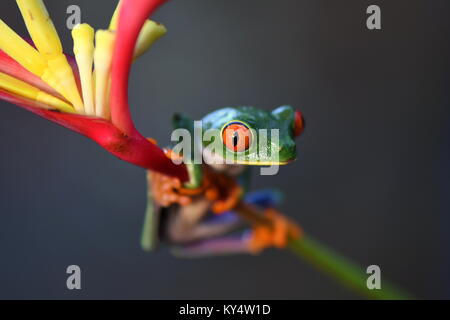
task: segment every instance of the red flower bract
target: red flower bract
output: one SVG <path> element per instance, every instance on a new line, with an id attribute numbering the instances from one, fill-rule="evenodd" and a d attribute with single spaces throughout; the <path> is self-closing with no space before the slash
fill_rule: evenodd
<path id="1" fill-rule="evenodd" d="M 129 74 L 136 42 L 143 25 L 149 16 L 162 4 L 168 0 L 123 0 L 120 12 L 118 28 L 116 32 L 116 40 L 112 66 L 111 76 L 112 80 L 111 87 L 111 111 L 112 121 L 125 133 L 131 134 L 136 131 L 130 113 L 128 102 L 128 86 Z"/>
<path id="2" fill-rule="evenodd" d="M 178 177 L 181 181 L 186 181 L 188 177 L 187 171 L 184 165 L 176 165 L 168 158 L 160 148 L 141 135 L 135 128 L 130 114 L 128 100 L 128 81 L 133 52 L 140 31 L 145 21 L 154 10 L 167 0 L 124 0 L 121 7 L 113 57 L 111 81 L 111 121 L 95 117 L 66 113 L 50 110 L 40 103 L 25 98 L 0 89 L 0 98 L 24 108 L 40 116 L 81 134 L 93 140 L 106 150 L 121 159 L 138 166 L 172 176 Z M 40 79 L 32 74 L 0 50 L 0 71 L 26 82 L 44 91 L 54 94 L 53 90 Z M 73 68 L 77 71 L 73 59 L 69 59 Z M 78 72 L 73 73 L 78 76 Z"/>

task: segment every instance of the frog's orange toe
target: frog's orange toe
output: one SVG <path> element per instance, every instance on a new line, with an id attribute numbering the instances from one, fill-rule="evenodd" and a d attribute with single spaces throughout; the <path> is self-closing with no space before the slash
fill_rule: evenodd
<path id="1" fill-rule="evenodd" d="M 286 218 L 273 209 L 268 209 L 265 213 L 268 218 L 272 221 L 273 226 L 272 237 L 274 246 L 279 248 L 283 248 L 287 246 L 287 242 L 289 235 L 289 223 Z"/>
<path id="2" fill-rule="evenodd" d="M 271 226 L 267 225 L 259 225 L 254 227 L 248 243 L 250 251 L 254 253 L 258 253 L 265 249 L 271 247 L 284 248 L 287 246 L 289 239 L 298 239 L 302 234 L 301 228 L 291 222 L 277 211 L 274 209 L 267 209 L 265 212 L 265 216 L 272 222 Z"/>
<path id="3" fill-rule="evenodd" d="M 251 235 L 249 239 L 248 245 L 251 252 L 256 254 L 267 248 L 272 246 L 272 234 L 271 236 L 272 231 L 271 228 L 264 226 L 258 226 L 253 228 Z"/>

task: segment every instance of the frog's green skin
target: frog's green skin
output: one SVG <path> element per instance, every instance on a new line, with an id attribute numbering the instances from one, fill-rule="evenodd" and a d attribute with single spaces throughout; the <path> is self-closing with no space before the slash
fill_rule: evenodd
<path id="1" fill-rule="evenodd" d="M 231 122 L 241 122 L 248 126 L 253 135 L 252 143 L 247 151 L 237 154 L 230 150 L 223 145 L 223 141 L 217 141 L 215 150 L 217 155 L 223 159 L 235 159 L 235 164 L 246 165 L 281 165 L 286 164 L 295 159 L 297 154 L 294 133 L 294 128 L 295 110 L 290 106 L 282 106 L 270 112 L 252 107 L 243 106 L 245 107 L 228 107 L 217 110 L 207 115 L 201 121 L 203 134 L 212 128 L 221 132 L 226 125 Z M 194 136 L 194 122 L 185 116 L 177 114 L 173 119 L 173 124 L 175 129 L 186 129 L 191 132 L 191 136 Z M 189 160 L 185 162 L 190 173 L 191 180 L 186 187 L 197 187 L 201 182 L 201 169 L 199 165 L 193 165 Z M 278 141 L 272 138 L 271 129 L 277 129 L 279 133 Z M 202 140 L 201 143 L 204 149 L 213 144 L 214 142 Z M 260 134 L 261 129 L 267 130 L 265 134 Z"/>
<path id="2" fill-rule="evenodd" d="M 271 111 L 267 111 L 251 107 L 228 107 L 217 110 L 205 116 L 201 121 L 203 133 L 211 129 L 217 129 L 220 134 L 224 127 L 231 122 L 242 122 L 252 131 L 253 139 L 248 150 L 239 154 L 238 164 L 249 166 L 237 178 L 244 190 L 248 189 L 250 177 L 250 166 L 261 165 L 282 165 L 296 159 L 296 147 L 294 134 L 295 112 L 291 106 L 283 106 Z M 158 232 L 160 225 L 159 219 L 162 208 L 154 209 L 153 200 L 149 195 L 147 209 L 142 238 L 142 247 L 146 250 L 153 249 L 159 241 Z M 184 185 L 188 188 L 196 188 L 202 184 L 202 164 L 193 164 L 192 159 L 185 157 L 184 162 L 188 169 L 191 180 Z M 178 114 L 173 117 L 173 129 L 187 129 L 194 138 L 194 131 L 199 128 L 194 128 L 194 121 L 185 116 Z M 226 148 L 223 144 L 221 133 L 216 141 L 220 147 L 215 148 L 216 155 L 222 158 L 233 159 L 235 153 Z M 241 252 L 245 246 L 239 239 L 232 248 L 232 252 Z M 279 135 L 278 141 L 271 139 L 271 129 L 278 129 Z M 210 147 L 211 141 L 200 141 L 204 149 Z M 267 129 L 266 137 L 259 134 L 261 129 Z M 215 240 L 220 241 L 224 233 L 217 234 Z M 192 151 L 201 152 L 194 149 L 195 144 L 192 140 Z M 214 253 L 215 249 L 211 249 L 209 253 Z"/>

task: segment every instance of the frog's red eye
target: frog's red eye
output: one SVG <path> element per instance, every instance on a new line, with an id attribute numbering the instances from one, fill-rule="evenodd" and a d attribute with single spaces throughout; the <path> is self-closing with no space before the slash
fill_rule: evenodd
<path id="1" fill-rule="evenodd" d="M 225 127 L 222 132 L 222 136 L 223 142 L 228 149 L 234 152 L 240 152 L 248 150 L 251 144 L 251 137 L 252 139 L 251 131 L 245 124 L 238 122 L 232 122 Z"/>
<path id="2" fill-rule="evenodd" d="M 294 130 L 294 136 L 296 137 L 300 136 L 304 129 L 305 125 L 305 123 L 302 115 L 300 111 L 296 110 L 295 113 L 293 128 Z"/>

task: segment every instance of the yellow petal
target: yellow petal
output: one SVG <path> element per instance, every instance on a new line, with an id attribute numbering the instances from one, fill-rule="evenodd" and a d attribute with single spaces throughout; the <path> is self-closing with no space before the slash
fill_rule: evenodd
<path id="1" fill-rule="evenodd" d="M 60 94 L 64 97 L 68 97 L 68 94 L 65 87 L 63 87 L 59 80 L 53 73 L 50 68 L 47 68 L 44 72 L 40 79 L 44 81 L 44 82 L 54 89 Z"/>
<path id="2" fill-rule="evenodd" d="M 78 113 L 84 113 L 84 107 L 75 80 L 72 69 L 64 55 L 60 39 L 46 8 L 42 0 L 16 0 L 24 20 L 29 33 L 40 54 L 46 58 L 48 65 L 56 79 L 60 82 L 60 86 L 64 87 L 60 93 L 73 104 Z"/>
<path id="3" fill-rule="evenodd" d="M 61 111 L 66 112 L 73 113 L 74 109 L 70 105 L 63 101 L 55 97 L 32 86 L 22 81 L 8 75 L 0 72 L 0 88 L 16 95 L 26 98 L 30 100 L 36 101 L 48 106 L 53 107 Z"/>
<path id="4" fill-rule="evenodd" d="M 110 118 L 110 111 L 107 102 L 108 87 L 109 83 L 111 66 L 115 39 L 115 35 L 114 32 L 107 30 L 98 30 L 95 37 L 96 41 L 94 54 L 95 76 L 95 97 L 96 115 L 103 118 L 108 119 Z"/>
<path id="5" fill-rule="evenodd" d="M 60 55 L 48 60 L 48 64 L 50 69 L 59 82 L 59 86 L 63 87 L 63 92 L 60 93 L 72 103 L 78 113 L 84 114 L 84 108 L 83 103 L 81 99 L 72 69 L 64 55 Z"/>
<path id="6" fill-rule="evenodd" d="M 144 25 L 142 29 L 138 38 L 134 53 L 134 59 L 138 58 L 148 50 L 156 41 L 167 33 L 167 29 L 163 25 L 150 20 L 147 20 Z"/>
<path id="7" fill-rule="evenodd" d="M 120 10 L 122 2 L 123 1 L 119 1 L 117 5 L 113 15 L 110 23 L 109 28 L 111 31 L 115 31 L 117 30 L 119 15 Z"/>
<path id="8" fill-rule="evenodd" d="M 144 25 L 141 31 L 136 44 L 134 54 L 134 59 L 136 59 L 146 52 L 156 41 L 167 33 L 167 29 L 162 25 L 150 20 L 147 20 Z M 114 32 L 117 29 L 118 25 L 119 14 L 122 1 L 119 1 L 112 18 L 110 24 L 109 29 Z"/>
<path id="9" fill-rule="evenodd" d="M 2 50 L 26 69 L 32 73 L 40 77 L 44 72 L 47 67 L 46 60 L 41 56 L 37 50 L 32 47 L 29 43 L 24 40 L 7 25 L 0 18 L 0 49 Z"/>
<path id="10" fill-rule="evenodd" d="M 41 54 L 48 58 L 48 56 L 53 56 L 62 54 L 63 50 L 59 37 L 51 19 L 42 1 L 43 0 L 16 0 L 26 25 L 35 45 Z"/>
<path id="11" fill-rule="evenodd" d="M 95 115 L 94 89 L 92 71 L 94 55 L 94 29 L 87 24 L 79 24 L 73 28 L 72 33 L 74 44 L 74 52 L 78 66 L 81 81 L 84 105 L 86 114 L 91 115 Z"/>

